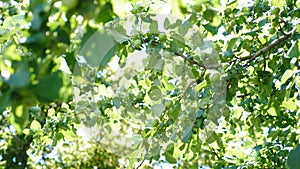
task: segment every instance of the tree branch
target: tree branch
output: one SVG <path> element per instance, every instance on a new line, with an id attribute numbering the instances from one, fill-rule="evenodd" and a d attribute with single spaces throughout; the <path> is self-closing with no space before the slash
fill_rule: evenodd
<path id="1" fill-rule="evenodd" d="M 289 32 L 284 34 L 284 35 L 268 44 L 265 44 L 265 47 L 264 47 L 258 51 L 251 55 L 246 57 L 240 58 L 241 61 L 247 61 L 245 65 L 246 65 L 252 61 L 259 56 L 266 53 L 267 52 L 279 44 L 285 41 L 295 32 L 296 28 L 294 29 L 293 30 Z"/>
<path id="2" fill-rule="evenodd" d="M 192 58 L 187 58 L 184 54 L 177 51 L 176 50 L 175 55 L 179 56 L 190 63 L 198 66 L 205 69 L 214 69 L 218 68 L 222 66 L 222 64 L 209 65 L 205 65 L 196 61 Z M 156 46 L 160 44 L 157 42 L 152 42 L 152 44 Z M 161 48 L 165 50 L 166 50 L 170 52 L 166 47 Z"/>
<path id="3" fill-rule="evenodd" d="M 221 64 L 209 65 L 205 65 L 194 60 L 195 59 L 189 58 L 188 58 L 181 53 L 177 52 L 175 52 L 175 55 L 182 57 L 185 61 L 186 60 L 192 64 L 194 64 L 205 69 L 214 69 L 218 68 L 222 66 Z"/>
<path id="4" fill-rule="evenodd" d="M 211 147 L 211 149 L 213 153 L 217 158 L 218 160 L 222 159 L 220 157 L 213 147 Z"/>
<path id="5" fill-rule="evenodd" d="M 142 166 L 143 162 L 144 164 L 145 159 L 143 159 L 140 164 L 135 168 L 138 169 Z"/>

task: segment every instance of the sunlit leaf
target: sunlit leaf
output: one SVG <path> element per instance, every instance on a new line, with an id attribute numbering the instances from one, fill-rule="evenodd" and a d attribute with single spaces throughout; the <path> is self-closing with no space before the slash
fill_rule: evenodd
<path id="1" fill-rule="evenodd" d="M 271 5 L 274 6 L 281 8 L 285 5 L 286 5 L 286 2 L 281 0 L 271 0 Z"/>
<path id="2" fill-rule="evenodd" d="M 41 129 L 41 125 L 37 120 L 33 120 L 30 125 L 30 129 L 33 131 L 37 131 Z"/>
<path id="3" fill-rule="evenodd" d="M 297 106 L 295 102 L 291 99 L 290 99 L 286 101 L 285 100 L 282 104 L 282 108 L 283 107 L 289 110 L 293 111 L 297 110 Z"/>
<path id="4" fill-rule="evenodd" d="M 294 72 L 294 71 L 289 69 L 287 70 L 286 70 L 282 76 L 280 82 L 281 80 L 281 85 L 285 84 L 288 79 L 293 76 Z"/>

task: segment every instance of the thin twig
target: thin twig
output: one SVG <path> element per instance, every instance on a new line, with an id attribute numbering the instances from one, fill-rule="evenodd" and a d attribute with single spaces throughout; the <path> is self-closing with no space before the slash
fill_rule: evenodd
<path id="1" fill-rule="evenodd" d="M 138 169 L 142 166 L 143 162 L 144 164 L 145 159 L 143 159 L 140 164 L 135 168 Z"/>
<path id="2" fill-rule="evenodd" d="M 185 55 L 179 52 L 175 52 L 175 55 L 182 57 L 185 61 L 186 60 L 192 64 L 194 64 L 205 69 L 206 69 L 206 66 L 203 64 L 198 62 L 191 58 L 188 59 L 186 56 L 183 56 Z"/>
<path id="3" fill-rule="evenodd" d="M 219 161 L 220 159 L 219 155 L 218 155 L 213 147 L 211 147 L 212 151 L 216 156 L 218 159 Z"/>
<path id="4" fill-rule="evenodd" d="M 222 66 L 222 64 L 209 65 L 205 65 L 196 61 L 192 58 L 188 58 L 182 53 L 177 51 L 176 50 L 175 55 L 182 57 L 182 58 L 190 63 L 198 66 L 205 69 L 214 69 L 218 68 Z M 156 46 L 160 44 L 157 42 L 153 42 L 150 44 L 156 45 Z M 165 47 L 161 48 L 168 51 L 169 50 Z"/>
<path id="5" fill-rule="evenodd" d="M 245 65 L 244 66 L 251 62 L 252 61 L 259 56 L 266 53 L 267 52 L 279 44 L 285 41 L 295 32 L 296 28 L 293 29 L 293 30 L 287 33 L 279 38 L 268 44 L 265 44 L 265 47 L 264 47 L 255 53 L 249 56 L 241 58 L 240 60 L 242 61 L 246 61 Z"/>
<path id="6" fill-rule="evenodd" d="M 182 57 L 185 61 L 186 60 L 192 64 L 194 64 L 205 69 L 214 69 L 218 68 L 222 66 L 221 64 L 209 65 L 205 65 L 194 60 L 195 59 L 189 58 L 188 58 L 181 53 L 179 52 L 175 52 L 175 55 Z"/>

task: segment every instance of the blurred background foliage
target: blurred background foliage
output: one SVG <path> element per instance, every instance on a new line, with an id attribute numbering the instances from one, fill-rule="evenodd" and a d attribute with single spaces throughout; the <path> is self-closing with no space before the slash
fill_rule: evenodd
<path id="1" fill-rule="evenodd" d="M 205 38 L 212 40 L 218 52 L 217 60 L 221 60 L 222 70 L 226 79 L 226 104 L 230 112 L 225 115 L 225 120 L 220 131 L 216 131 L 206 142 L 199 142 L 196 128 L 182 145 L 177 145 L 172 150 L 162 154 L 161 158 L 148 159 L 141 166 L 148 169 L 166 162 L 175 168 L 200 168 L 204 166 L 212 168 L 299 168 L 300 151 L 297 147 L 299 141 L 300 89 L 299 55 L 300 45 L 299 39 L 300 27 L 300 0 L 259 0 L 251 1 L 225 0 L 165 1 L 81 0 L 30 0 L 25 1 L 13 0 L 2 0 L 0 4 L 0 150 L 0 168 L 116 168 L 137 167 L 141 159 L 133 160 L 107 152 L 100 146 L 87 140 L 78 134 L 80 121 L 74 112 L 72 78 L 72 73 L 76 64 L 75 56 L 86 41 L 95 31 L 104 29 L 104 24 L 131 15 L 154 13 L 171 14 L 192 24 L 197 25 Z M 140 42 L 133 38 L 134 45 L 124 48 L 129 53 L 139 48 Z M 166 43 L 167 38 L 160 35 L 161 44 Z M 183 148 L 180 154 L 173 152 Z"/>

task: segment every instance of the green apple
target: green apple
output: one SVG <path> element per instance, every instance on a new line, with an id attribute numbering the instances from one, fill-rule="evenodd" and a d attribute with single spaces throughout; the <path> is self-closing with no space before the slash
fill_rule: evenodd
<path id="1" fill-rule="evenodd" d="M 278 15 L 280 11 L 281 10 L 277 7 L 273 9 L 272 8 L 271 13 L 274 15 Z"/>
<path id="2" fill-rule="evenodd" d="M 196 12 L 200 12 L 202 9 L 201 4 L 195 4 L 193 7 L 195 11 Z"/>
<path id="3" fill-rule="evenodd" d="M 219 80 L 220 81 L 221 74 L 217 71 L 212 71 L 210 72 L 209 73 L 209 78 L 212 84 L 216 84 Z"/>
<path id="4" fill-rule="evenodd" d="M 135 40 L 139 38 L 139 34 L 135 34 L 132 36 L 132 40 Z"/>
<path id="5" fill-rule="evenodd" d="M 153 128 L 158 126 L 159 122 L 157 119 L 155 119 L 152 124 L 152 126 Z"/>
<path id="6" fill-rule="evenodd" d="M 128 51 L 132 53 L 133 51 L 134 53 L 134 48 L 131 46 L 129 46 L 128 49 Z"/>
<path id="7" fill-rule="evenodd" d="M 135 8 L 134 7 L 131 11 L 132 14 L 137 14 L 137 9 Z"/>
<path id="8" fill-rule="evenodd" d="M 165 33 L 161 32 L 161 34 L 160 32 L 158 37 L 160 41 L 166 41 L 167 39 L 167 37 Z"/>
<path id="9" fill-rule="evenodd" d="M 142 44 L 142 41 L 140 39 L 136 39 L 133 43 L 133 45 L 135 48 L 139 48 Z"/>

